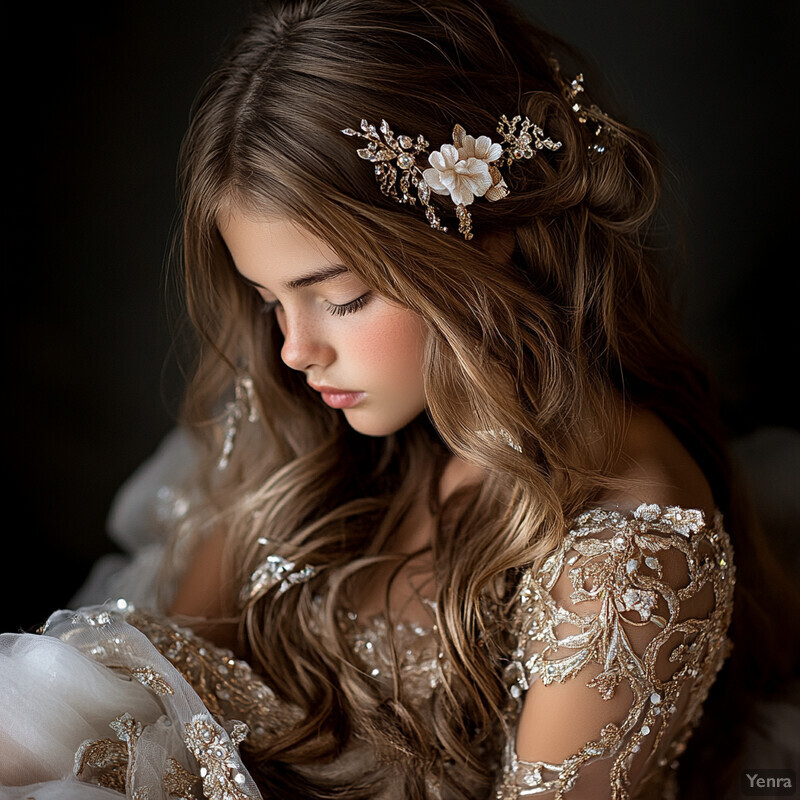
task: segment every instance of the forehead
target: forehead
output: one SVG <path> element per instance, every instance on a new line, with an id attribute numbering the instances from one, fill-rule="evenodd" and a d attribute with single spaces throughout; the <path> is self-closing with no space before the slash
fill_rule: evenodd
<path id="1" fill-rule="evenodd" d="M 262 283 L 262 278 L 267 278 L 272 283 L 289 281 L 312 268 L 341 262 L 339 256 L 327 243 L 291 220 L 279 217 L 261 217 L 235 209 L 224 212 L 217 219 L 218 228 L 238 271 L 252 281 Z"/>

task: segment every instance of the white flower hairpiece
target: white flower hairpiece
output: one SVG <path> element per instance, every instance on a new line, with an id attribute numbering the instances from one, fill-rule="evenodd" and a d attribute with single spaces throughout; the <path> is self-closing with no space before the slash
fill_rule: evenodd
<path id="1" fill-rule="evenodd" d="M 460 124 L 454 126 L 451 144 L 443 144 L 438 150 L 428 153 L 429 144 L 421 134 L 415 138 L 405 135 L 395 136 L 386 121 L 382 120 L 379 130 L 365 120 L 361 121 L 361 132 L 347 127 L 342 134 L 359 137 L 367 141 L 367 147 L 356 150 L 360 158 L 374 163 L 375 175 L 382 193 L 399 203 L 422 204 L 431 228 L 447 232 L 430 200 L 431 192 L 451 197 L 459 223 L 459 232 L 468 240 L 472 238 L 472 219 L 467 207 L 478 197 L 484 197 L 492 203 L 510 194 L 499 169 L 521 159 L 529 159 L 540 149 L 558 150 L 562 144 L 544 136 L 542 129 L 525 117 L 516 116 L 510 121 L 502 115 L 496 131 L 503 137 L 502 142 L 494 142 L 487 136 L 472 137 Z M 428 168 L 423 168 L 418 162 L 419 156 L 428 155 Z"/>

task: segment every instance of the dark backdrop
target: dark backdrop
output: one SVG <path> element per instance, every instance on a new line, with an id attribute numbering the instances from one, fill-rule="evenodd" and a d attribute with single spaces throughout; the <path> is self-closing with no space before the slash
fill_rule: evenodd
<path id="1" fill-rule="evenodd" d="M 191 103 L 222 42 L 243 17 L 246 2 L 119 0 L 93 7 L 71 4 L 6 13 L 4 163 L 7 233 L 4 238 L 9 379 L 7 422 L 11 434 L 0 630 L 35 627 L 53 608 L 65 604 L 97 556 L 114 548 L 105 537 L 104 519 L 114 491 L 171 427 L 181 381 L 171 354 L 172 318 L 167 265 L 176 207 L 174 181 L 177 152 Z M 710 364 L 721 385 L 726 418 L 735 436 L 774 426 L 798 430 L 797 398 L 787 384 L 796 369 L 797 270 L 795 201 L 798 168 L 796 3 L 768 1 L 753 9 L 692 0 L 526 1 L 529 14 L 591 55 L 585 66 L 587 86 L 603 84 L 632 122 L 652 132 L 665 151 L 686 239 L 686 268 L 679 285 L 687 333 Z"/>

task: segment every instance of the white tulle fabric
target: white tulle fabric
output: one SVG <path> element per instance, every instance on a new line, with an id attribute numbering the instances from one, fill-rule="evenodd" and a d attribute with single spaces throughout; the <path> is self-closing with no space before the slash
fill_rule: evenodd
<path id="1" fill-rule="evenodd" d="M 119 778 L 124 781 L 123 796 L 153 800 L 168 800 L 165 775 L 215 782 L 219 792 L 210 784 L 203 787 L 204 796 L 243 800 L 262 797 L 238 756 L 234 738 L 214 721 L 194 690 L 140 631 L 126 622 L 113 608 L 95 606 L 75 612 L 61 610 L 50 617 L 44 635 L 6 633 L 0 636 L 0 754 L 0 797 L 10 800 L 63 798 L 121 798 L 115 787 L 85 781 L 93 767 L 86 747 L 123 750 L 127 761 Z M 192 746 L 192 731 L 198 724 L 206 726 L 222 758 L 211 757 Z"/>

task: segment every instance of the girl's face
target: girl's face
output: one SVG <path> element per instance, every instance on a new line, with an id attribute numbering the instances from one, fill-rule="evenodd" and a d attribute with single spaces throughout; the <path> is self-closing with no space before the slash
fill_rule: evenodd
<path id="1" fill-rule="evenodd" d="M 360 433 L 382 437 L 398 431 L 418 415 L 425 407 L 422 366 L 427 329 L 418 315 L 387 300 L 369 289 L 341 263 L 339 256 L 320 239 L 289 221 L 279 218 L 257 219 L 235 210 L 219 219 L 219 231 L 243 280 L 254 287 L 276 319 L 284 337 L 281 356 L 287 366 L 304 373 L 310 386 L 321 393 L 321 402 L 342 410 L 349 424 Z"/>

